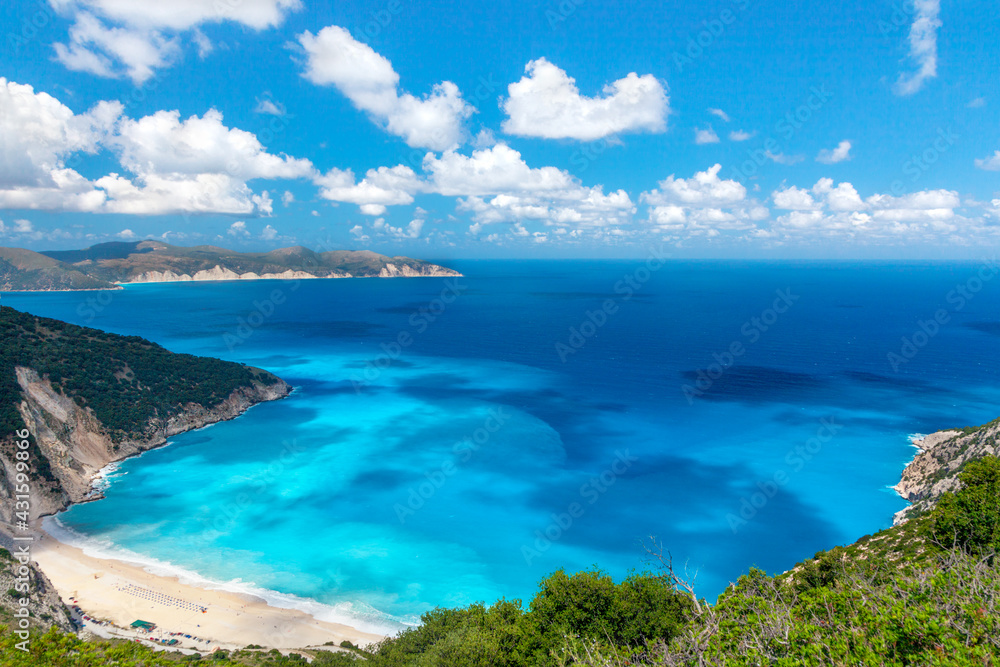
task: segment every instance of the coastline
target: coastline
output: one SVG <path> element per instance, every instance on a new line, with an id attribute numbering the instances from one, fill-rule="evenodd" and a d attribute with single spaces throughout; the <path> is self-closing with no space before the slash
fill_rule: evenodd
<path id="1" fill-rule="evenodd" d="M 131 459 L 141 457 L 146 453 L 167 447 L 172 444 L 171 438 L 175 436 L 205 430 L 217 425 L 240 418 L 256 406 L 272 400 L 281 400 L 295 394 L 296 388 L 281 380 L 287 391 L 275 398 L 264 398 L 249 405 L 231 416 L 224 416 L 216 420 L 194 425 L 182 430 L 168 431 L 161 439 L 148 441 L 145 446 L 133 452 L 127 452 L 109 460 L 100 468 L 91 473 L 88 479 L 88 490 L 85 496 L 77 500 L 69 499 L 64 507 L 54 512 L 40 515 L 38 521 L 54 518 L 74 505 L 96 502 L 104 498 L 104 491 L 112 484 L 109 480 L 123 463 Z"/>
<path id="2" fill-rule="evenodd" d="M 295 649 L 332 643 L 327 649 L 334 650 L 345 639 L 361 647 L 384 639 L 382 635 L 362 631 L 345 624 L 320 620 L 301 610 L 273 606 L 259 596 L 200 585 L 180 577 L 152 573 L 141 563 L 89 555 L 86 549 L 58 540 L 46 527 L 39 527 L 32 558 L 53 584 L 67 606 L 77 604 L 92 621 L 83 621 L 84 630 L 103 636 L 109 634 L 126 639 L 154 637 L 169 639 L 180 633 L 197 637 L 199 641 L 178 636 L 178 647 L 204 653 L 219 649 L 241 649 L 251 644 L 280 649 Z M 136 619 L 154 623 L 158 628 L 151 633 L 126 630 Z M 111 622 L 115 628 L 95 621 Z"/>
<path id="3" fill-rule="evenodd" d="M 893 525 L 898 525 L 906 521 L 911 513 L 929 499 L 935 497 L 948 490 L 953 490 L 958 481 L 954 473 L 970 453 L 963 446 L 959 452 L 944 452 L 942 460 L 938 460 L 940 447 L 962 435 L 961 430 L 947 429 L 927 434 L 911 434 L 910 441 L 916 451 L 913 457 L 904 467 L 900 475 L 900 480 L 892 487 L 893 491 L 907 502 L 907 506 L 894 514 Z M 992 449 L 985 452 L 992 453 Z M 950 460 L 954 456 L 958 458 Z"/>
<path id="4" fill-rule="evenodd" d="M 911 433 L 907 437 L 911 447 L 915 450 L 913 456 L 907 461 L 904 464 L 898 480 L 895 484 L 888 486 L 894 493 L 907 502 L 906 507 L 894 513 L 892 520 L 894 526 L 904 522 L 913 505 L 908 493 L 904 487 L 906 470 L 912 466 L 919 456 L 925 452 L 925 440 L 932 434 L 916 433 Z"/>
<path id="5" fill-rule="evenodd" d="M 254 282 L 270 281 L 277 282 L 285 282 L 297 280 L 328 280 L 351 279 L 382 279 L 405 278 L 409 279 L 430 278 L 454 278 L 465 277 L 462 273 L 450 269 L 448 274 L 407 275 L 403 274 L 385 275 L 370 275 L 362 276 L 348 275 L 326 276 L 306 275 L 291 277 L 269 276 L 228 278 L 200 278 L 192 277 L 155 280 L 138 280 L 112 283 L 111 287 L 87 288 L 52 289 L 22 290 L 0 290 L 0 293 L 23 294 L 58 292 L 99 292 L 120 291 L 131 285 L 188 283 L 207 283 Z"/>
<path id="6" fill-rule="evenodd" d="M 196 279 L 188 280 L 149 280 L 114 283 L 114 287 L 100 288 L 54 289 L 26 290 L 0 290 L 0 293 L 21 294 L 50 293 L 57 292 L 61 293 L 84 292 L 109 292 L 120 291 L 131 285 L 193 283 L 267 282 L 287 282 L 291 280 L 336 280 L 365 279 L 387 279 L 402 278 L 409 279 L 432 278 L 464 277 L 464 274 L 457 273 L 446 275 L 424 275 L 410 276 L 398 275 L 384 276 L 380 275 L 368 276 L 313 276 L 289 279 L 283 278 L 266 278 L 219 280 L 215 279 L 209 280 Z"/>
<path id="7" fill-rule="evenodd" d="M 200 279 L 196 278 L 173 280 L 145 280 L 113 283 L 116 287 L 87 290 L 73 290 L 77 291 L 117 291 L 133 285 L 192 283 L 227 283 L 250 282 L 286 282 L 298 280 L 353 280 L 404 278 L 411 279 L 453 277 L 465 277 L 461 274 L 456 272 L 455 274 L 443 275 L 415 275 L 411 276 L 399 275 L 384 276 L 380 275 L 358 276 L 351 275 L 345 276 L 316 276 L 312 275 L 292 278 L 269 277 L 222 279 Z M 35 290 L 33 291 L 21 291 L 21 293 L 65 291 L 71 290 Z"/>
<path id="8" fill-rule="evenodd" d="M 907 436 L 909 444 L 915 451 L 912 457 L 904 463 L 899 480 L 889 488 L 893 489 L 901 498 L 907 499 L 907 497 L 900 487 L 903 483 L 903 474 L 917 459 L 920 455 L 924 453 L 929 446 L 924 442 L 932 434 L 912 433 Z"/>
<path id="9" fill-rule="evenodd" d="M 89 491 L 84 499 L 69 499 L 59 512 L 42 515 L 31 525 L 36 535 L 31 559 L 51 582 L 67 609 L 77 604 L 82 611 L 72 615 L 83 624 L 83 630 L 99 636 L 141 641 L 156 646 L 148 637 L 180 640 L 174 648 L 205 653 L 217 649 L 241 649 L 251 644 L 280 649 L 300 649 L 311 646 L 321 646 L 326 650 L 339 650 L 339 644 L 346 640 L 360 646 L 381 641 L 385 635 L 363 630 L 337 620 L 323 620 L 301 609 L 273 604 L 252 587 L 244 586 L 248 591 L 227 590 L 226 584 L 211 581 L 195 573 L 172 568 L 177 572 L 156 573 L 154 565 L 139 557 L 98 554 L 84 544 L 75 544 L 70 529 L 53 530 L 52 521 L 58 526 L 58 514 L 75 504 L 99 501 L 109 483 L 108 477 L 125 461 L 171 444 L 170 436 L 201 430 L 239 417 L 258 404 L 274 398 L 256 401 L 235 414 L 170 433 L 161 442 L 149 443 L 140 450 L 116 457 L 89 476 Z M 153 633 L 140 633 L 128 628 L 131 623 L 139 619 L 155 623 L 159 629 Z M 177 600 L 190 606 L 208 609 L 204 614 L 156 601 Z M 287 389 L 278 399 L 294 393 L 294 388 L 282 382 Z M 83 615 L 111 623 L 107 625 L 82 619 Z M 183 638 L 183 633 L 199 637 L 202 641 Z"/>
<path id="10" fill-rule="evenodd" d="M 75 288 L 61 289 L 17 290 L 0 290 L 0 294 L 30 294 L 56 292 L 68 293 L 81 292 L 97 292 L 120 291 L 125 288 L 120 284 L 116 284 L 112 287 L 90 288 Z"/>

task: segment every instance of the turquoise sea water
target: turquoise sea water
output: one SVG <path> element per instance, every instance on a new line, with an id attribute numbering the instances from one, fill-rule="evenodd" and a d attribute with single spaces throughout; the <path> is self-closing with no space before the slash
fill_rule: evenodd
<path id="1" fill-rule="evenodd" d="M 1000 280 L 980 282 L 980 265 L 676 262 L 647 273 L 643 262 L 465 262 L 450 263 L 467 274 L 463 279 L 362 280 L 138 285 L 116 293 L 4 294 L 3 303 L 36 314 L 148 338 L 174 351 L 217 356 L 267 368 L 296 386 L 291 398 L 257 406 L 239 419 L 175 437 L 169 446 L 127 461 L 110 474 L 106 500 L 74 507 L 58 517 L 64 539 L 83 540 L 93 549 L 146 560 L 162 570 L 181 570 L 233 588 L 262 591 L 273 601 L 372 629 L 395 629 L 429 608 L 532 595 L 539 578 L 560 567 L 575 570 L 597 565 L 617 576 L 645 567 L 643 541 L 653 535 L 696 575 L 699 592 L 712 597 L 751 565 L 779 571 L 816 552 L 887 526 L 904 503 L 890 489 L 913 454 L 909 434 L 984 422 L 1000 415 Z"/>

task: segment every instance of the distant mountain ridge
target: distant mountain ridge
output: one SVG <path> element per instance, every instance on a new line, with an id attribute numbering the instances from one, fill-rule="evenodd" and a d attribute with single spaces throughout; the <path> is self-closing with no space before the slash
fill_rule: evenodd
<path id="1" fill-rule="evenodd" d="M 461 276 L 459 272 L 427 262 L 406 257 L 390 257 L 369 251 L 338 251 L 316 252 L 300 245 L 262 253 L 242 253 L 215 246 L 179 247 L 157 241 L 147 240 L 135 242 L 110 242 L 79 250 L 37 252 L 18 248 L 0 248 L 0 291 L 42 291 L 119 289 L 122 284 L 153 282 L 217 281 L 271 279 L 303 279 L 367 277 L 436 277 Z"/>

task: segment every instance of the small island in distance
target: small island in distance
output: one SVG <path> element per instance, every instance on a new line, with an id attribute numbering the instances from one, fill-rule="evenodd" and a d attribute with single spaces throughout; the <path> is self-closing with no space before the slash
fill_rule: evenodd
<path id="1" fill-rule="evenodd" d="M 369 251 L 336 251 L 316 252 L 302 246 L 277 249 L 266 253 L 242 253 L 213 246 L 180 247 L 153 240 L 134 242 L 109 242 L 78 250 L 36 252 L 20 248 L 0 248 L 0 291 L 52 291 L 121 289 L 121 285 L 135 283 L 277 279 L 287 280 L 333 278 L 453 277 L 461 275 L 457 271 L 424 261 L 405 257 L 390 257 Z"/>

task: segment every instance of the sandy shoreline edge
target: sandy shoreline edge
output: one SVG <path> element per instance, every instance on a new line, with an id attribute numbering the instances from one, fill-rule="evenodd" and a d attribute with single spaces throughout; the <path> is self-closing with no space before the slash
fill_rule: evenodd
<path id="1" fill-rule="evenodd" d="M 280 649 L 297 649 L 314 646 L 335 650 L 344 639 L 362 647 L 382 640 L 384 635 L 359 629 L 343 623 L 321 620 L 303 610 L 272 605 L 256 594 L 225 590 L 225 584 L 208 580 L 197 573 L 159 574 L 151 572 L 152 564 L 120 557 L 88 554 L 86 548 L 60 540 L 53 530 L 46 530 L 45 521 L 57 521 L 57 514 L 40 517 L 31 523 L 35 539 L 31 549 L 31 559 L 50 581 L 68 608 L 78 605 L 82 613 L 96 620 L 108 621 L 119 628 L 128 628 L 133 621 L 141 619 L 158 625 L 156 632 L 142 634 L 131 630 L 122 632 L 110 626 L 84 620 L 84 629 L 102 637 L 178 639 L 177 647 L 205 653 L 218 649 L 239 649 L 251 644 Z M 109 475 L 126 460 L 172 444 L 171 438 L 161 444 L 115 459 L 90 477 L 91 489 L 97 494 L 80 501 L 89 502 L 100 500 Z M 183 433 L 202 430 L 241 417 L 258 402 L 234 416 L 187 429 Z M 182 635 L 198 637 L 201 641 L 186 638 Z M 191 612 L 204 607 L 205 612 Z"/>
<path id="2" fill-rule="evenodd" d="M 335 647 L 345 640 L 363 646 L 382 640 L 382 635 L 364 632 L 343 624 L 322 621 L 302 611 L 271 606 L 264 600 L 253 595 L 206 588 L 181 581 L 179 577 L 151 574 L 143 565 L 115 559 L 92 557 L 79 547 L 63 543 L 39 527 L 38 538 L 32 548 L 33 559 L 53 584 L 67 605 L 76 604 L 91 618 L 110 622 L 121 628 L 127 628 L 134 620 L 150 621 L 158 626 L 155 632 L 140 634 L 131 631 L 121 637 L 139 637 L 178 638 L 180 647 L 206 652 L 218 649 L 237 649 L 252 644 L 281 649 L 321 646 L 331 641 Z M 107 633 L 107 627 L 86 622 L 85 628 L 99 635 Z M 203 641 L 174 636 L 169 633 L 189 634 Z"/>

